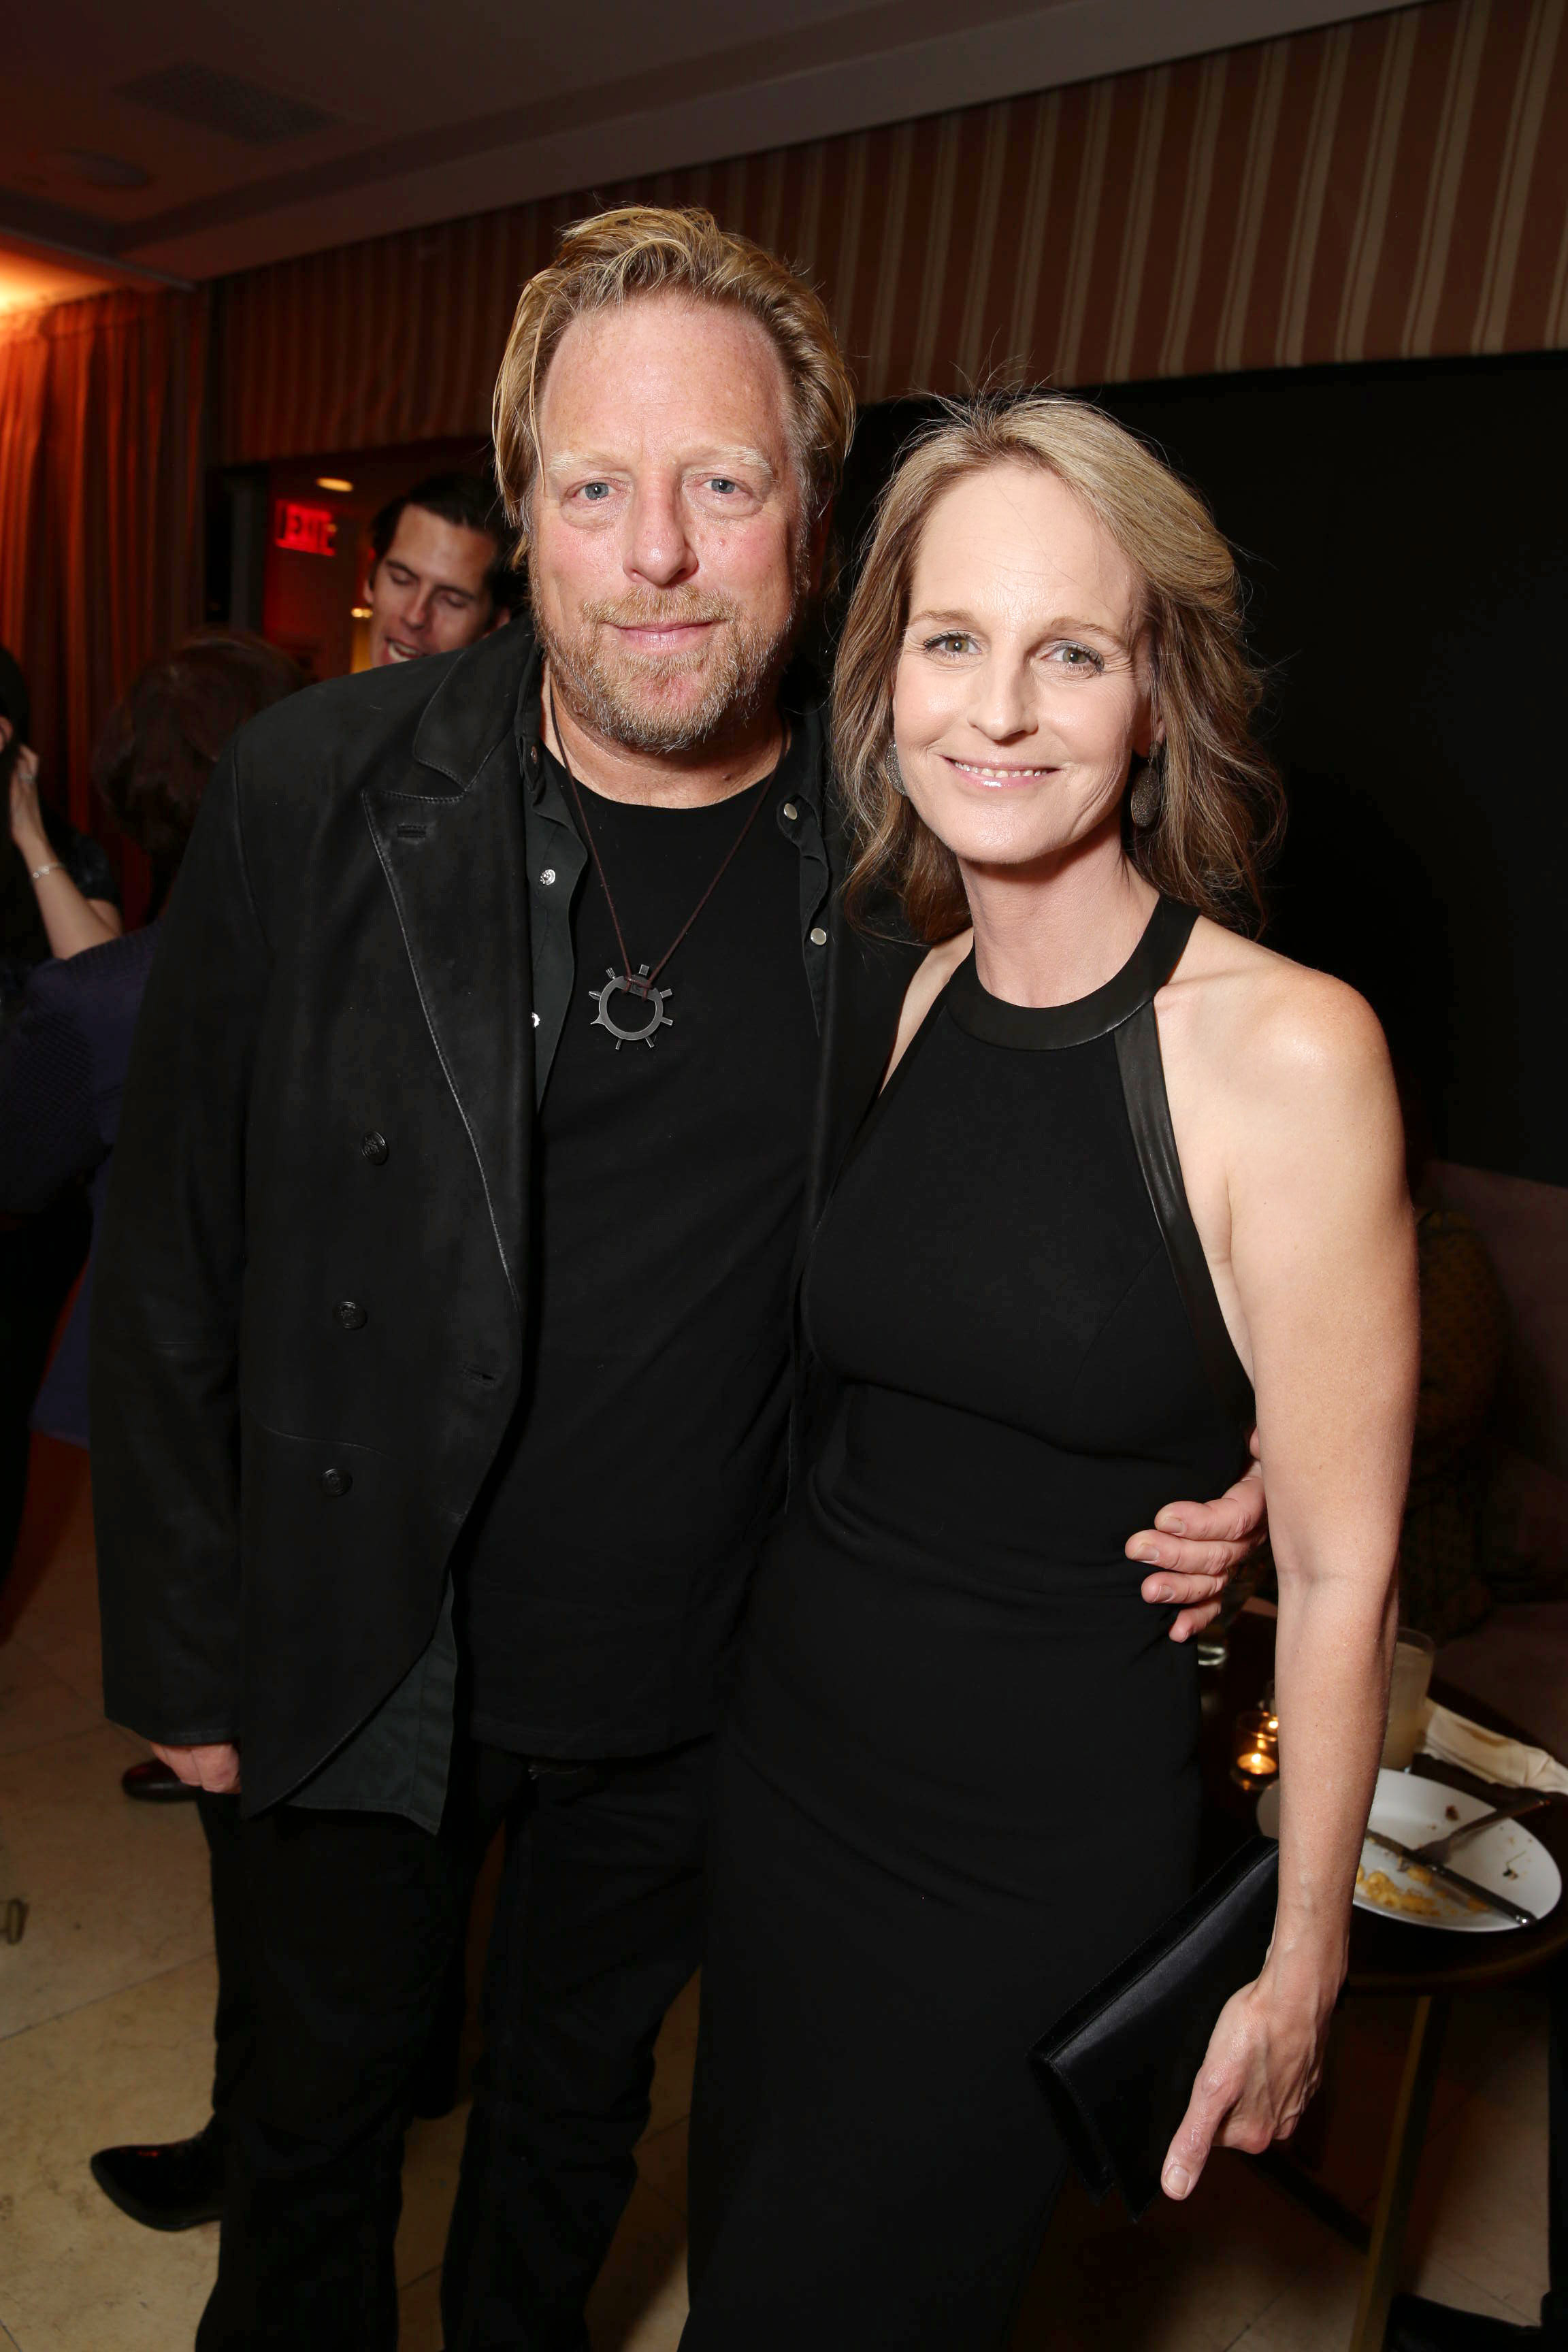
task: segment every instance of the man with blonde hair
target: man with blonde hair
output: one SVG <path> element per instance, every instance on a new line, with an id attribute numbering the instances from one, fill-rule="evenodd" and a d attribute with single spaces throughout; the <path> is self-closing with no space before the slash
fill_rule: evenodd
<path id="1" fill-rule="evenodd" d="M 199 2346 L 383 2352 L 397 2336 L 392 2246 L 409 2088 L 488 1834 L 507 1832 L 485 2003 L 487 2037 L 446 2272 L 447 2351 L 584 2352 L 584 2304 L 633 2181 L 659 2020 L 699 1961 L 710 1740 L 750 1572 L 782 1496 L 790 1397 L 789 1310 L 796 1241 L 878 1086 L 915 950 L 847 933 L 835 913 L 841 825 L 826 795 L 818 696 L 790 659 L 816 580 L 853 417 L 852 385 L 819 299 L 796 275 L 704 214 L 625 208 L 578 225 L 521 297 L 496 394 L 498 472 L 528 554 L 531 619 L 457 653 L 316 688 L 242 732 L 210 787 L 148 991 L 123 1116 L 98 1287 L 94 1435 L 109 1706 L 194 1781 L 239 1790 L 260 2004 L 258 2060 L 234 2128 L 219 2273 Z M 1239 1549 L 1147 1538 L 1141 1555 L 1194 1573 L 1152 1580 L 1150 1597 L 1206 1603 Z M 1249 1496 L 1188 1525 L 1240 1534 Z"/>

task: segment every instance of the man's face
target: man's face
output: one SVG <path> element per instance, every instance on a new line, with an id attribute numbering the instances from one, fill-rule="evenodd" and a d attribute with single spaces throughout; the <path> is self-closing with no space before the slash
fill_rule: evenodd
<path id="1" fill-rule="evenodd" d="M 772 698 L 795 626 L 806 582 L 807 536 L 783 365 L 766 331 L 736 311 L 658 295 L 572 322 L 545 375 L 539 412 L 540 472 L 531 500 L 530 564 L 533 615 L 555 677 L 579 717 L 609 740 L 665 755 L 697 747 L 729 732 Z"/>
<path id="2" fill-rule="evenodd" d="M 497 553 L 496 542 L 485 532 L 449 522 L 420 507 L 405 506 L 387 552 L 375 566 L 369 580 L 371 665 L 374 667 L 463 647 L 488 632 L 499 617 L 485 579 Z"/>

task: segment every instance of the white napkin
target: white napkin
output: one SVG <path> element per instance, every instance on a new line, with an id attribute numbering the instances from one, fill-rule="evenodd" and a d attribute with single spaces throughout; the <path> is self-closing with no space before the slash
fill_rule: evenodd
<path id="1" fill-rule="evenodd" d="M 1568 1794 L 1568 1769 L 1546 1751 L 1489 1730 L 1430 1700 L 1420 1746 L 1422 1751 L 1499 1784 Z"/>

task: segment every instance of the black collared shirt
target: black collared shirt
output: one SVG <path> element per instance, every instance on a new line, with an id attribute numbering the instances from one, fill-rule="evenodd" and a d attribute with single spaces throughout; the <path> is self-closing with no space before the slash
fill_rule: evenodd
<path id="1" fill-rule="evenodd" d="M 812 964 L 822 950 L 799 929 L 801 853 L 812 746 L 796 730 L 779 768 L 763 782 L 719 804 L 689 809 L 626 805 L 584 792 L 584 808 L 633 966 L 659 962 L 732 850 L 715 888 L 657 980 L 668 992 L 647 1043 L 621 1042 L 603 1019 L 595 993 L 624 960 L 599 872 L 590 864 L 571 902 L 572 960 L 577 981 L 553 1040 L 535 1141 L 534 1241 L 524 1396 L 480 1510 L 458 1576 L 473 1726 L 477 1738 L 521 1753 L 563 1759 L 652 1753 L 712 1727 L 726 1662 L 758 1548 L 782 1497 L 788 1411 L 788 1282 L 800 1215 L 817 1039 Z M 656 1017 L 652 1002 L 611 995 L 601 1011 L 622 1030 L 637 1030 Z M 564 847 L 531 877 L 535 904 L 565 899 Z M 542 799 L 574 813 L 563 773 L 545 754 Z"/>

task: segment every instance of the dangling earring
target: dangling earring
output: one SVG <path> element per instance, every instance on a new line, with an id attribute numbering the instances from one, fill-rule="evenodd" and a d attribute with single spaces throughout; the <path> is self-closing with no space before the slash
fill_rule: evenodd
<path id="1" fill-rule="evenodd" d="M 1128 810 L 1132 823 L 1140 831 L 1149 830 L 1155 824 L 1160 815 L 1163 794 L 1163 747 L 1157 746 L 1152 749 L 1131 791 Z"/>
<path id="2" fill-rule="evenodd" d="M 900 797 L 908 798 L 907 788 L 903 780 L 896 748 L 889 742 L 887 753 L 887 777 L 895 791 Z"/>

